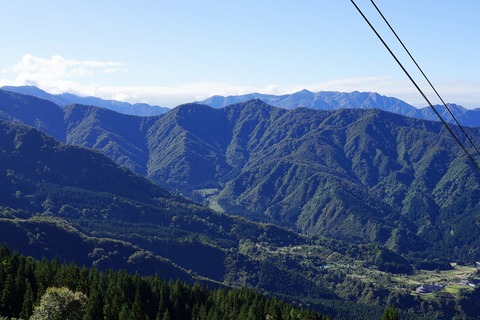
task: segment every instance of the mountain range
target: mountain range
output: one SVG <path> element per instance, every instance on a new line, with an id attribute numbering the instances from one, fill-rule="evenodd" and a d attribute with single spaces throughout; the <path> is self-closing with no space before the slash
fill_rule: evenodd
<path id="1" fill-rule="evenodd" d="M 439 121 L 438 117 L 432 109 L 428 107 L 418 109 L 398 99 L 381 95 L 377 93 L 363 92 L 356 91 L 351 93 L 322 91 L 324 92 L 311 92 L 307 90 L 303 90 L 295 93 L 283 95 L 271 95 L 254 93 L 250 94 L 234 96 L 213 96 L 205 100 L 199 101 L 197 103 L 209 105 L 214 108 L 221 108 L 236 103 L 244 102 L 253 99 L 259 99 L 270 105 L 286 109 L 292 109 L 301 107 L 322 110 L 336 110 L 345 108 L 356 109 L 378 109 L 420 119 Z M 480 127 L 480 108 L 474 109 L 467 109 L 461 106 L 454 104 L 446 104 L 460 123 L 465 126 Z M 456 123 L 447 109 L 442 105 L 434 105 L 435 108 L 448 123 Z"/>
<path id="2" fill-rule="evenodd" d="M 440 306 L 411 295 L 410 289 L 397 289 L 391 284 L 387 289 L 382 273 L 412 274 L 417 266 L 439 269 L 452 268 L 448 262 L 472 263 L 480 258 L 479 231 L 480 175 L 439 122 L 411 118 L 377 109 L 316 110 L 307 108 L 283 109 L 252 99 L 217 109 L 198 103 L 182 105 L 162 115 L 143 117 L 121 114 L 104 108 L 74 104 L 61 107 L 45 99 L 0 90 L 0 173 L 0 241 L 24 254 L 37 258 L 57 258 L 103 269 L 118 268 L 213 286 L 250 286 L 272 295 L 309 306 L 340 319 L 378 318 L 383 309 L 377 306 L 394 303 L 402 308 L 406 318 L 413 319 L 424 310 L 439 310 L 439 315 L 453 315 L 464 307 L 452 303 Z M 374 285 L 363 278 L 366 273 L 379 274 L 384 280 Z M 465 128 L 475 142 L 479 142 L 480 128 Z M 209 204 L 216 212 L 198 203 Z"/>
<path id="3" fill-rule="evenodd" d="M 325 263 L 342 263 L 359 261 L 363 267 L 405 273 L 412 273 L 411 263 L 394 252 L 376 245 L 360 246 L 322 238 L 306 237 L 273 225 L 255 223 L 236 217 L 220 214 L 166 191 L 144 178 L 118 165 L 100 153 L 82 147 L 66 145 L 31 127 L 0 121 L 0 229 L 0 241 L 16 251 L 37 259 L 55 259 L 101 269 L 125 269 L 132 273 L 155 274 L 165 279 L 178 279 L 191 283 L 199 283 L 211 287 L 232 287 L 247 286 L 297 303 L 301 302 L 340 319 L 351 319 L 352 312 L 360 319 L 367 314 L 380 315 L 384 308 L 356 302 L 361 296 L 352 296 L 343 287 L 356 286 L 367 292 L 381 292 L 381 288 L 371 288 L 360 281 L 353 281 L 340 271 L 332 275 L 325 274 Z M 317 282 L 318 274 L 323 274 L 325 281 Z M 345 283 L 340 288 L 334 283 Z"/>
<path id="4" fill-rule="evenodd" d="M 274 223 L 303 233 L 326 236 L 355 243 L 381 243 L 400 253 L 418 252 L 435 255 L 434 247 L 453 259 L 479 259 L 480 249 L 474 245 L 478 233 L 477 220 L 480 175 L 471 165 L 440 123 L 410 118 L 376 109 L 344 109 L 328 111 L 299 108 L 289 110 L 273 107 L 259 100 L 253 100 L 218 109 L 199 104 L 182 105 L 161 116 L 151 117 L 134 117 L 91 106 L 71 105 L 63 108 L 41 99 L 0 91 L 0 119 L 33 126 L 67 143 L 96 149 L 123 166 L 143 175 L 167 189 L 209 204 L 213 208 L 259 221 Z M 466 128 L 478 145 L 480 129 Z"/>
<path id="5" fill-rule="evenodd" d="M 60 106 L 64 106 L 72 104 L 92 105 L 94 106 L 106 108 L 120 113 L 139 116 L 152 116 L 162 114 L 168 111 L 169 108 L 154 106 L 144 103 L 140 103 L 130 104 L 130 103 L 113 100 L 106 100 L 91 96 L 87 97 L 76 95 L 71 93 L 53 94 L 48 93 L 34 86 L 2 86 L 0 89 L 3 90 L 32 96 L 50 101 Z"/>
<path id="6" fill-rule="evenodd" d="M 278 95 L 273 95 L 254 93 L 235 96 L 221 96 L 217 95 L 196 103 L 205 104 L 217 109 L 233 104 L 255 99 L 261 100 L 270 105 L 285 109 L 306 108 L 322 110 L 355 109 L 378 109 L 420 119 L 439 121 L 438 116 L 430 107 L 426 107 L 418 109 L 394 97 L 387 97 L 376 93 L 355 91 L 350 93 L 340 92 L 311 92 L 306 89 L 292 94 Z M 149 105 L 145 103 L 137 103 L 133 104 L 112 100 L 105 100 L 95 97 L 84 97 L 69 93 L 57 94 L 50 94 L 34 86 L 5 86 L 0 88 L 3 90 L 32 96 L 50 101 L 62 107 L 71 104 L 91 105 L 108 109 L 124 114 L 139 116 L 154 116 L 169 112 L 169 108 Z M 480 127 L 480 108 L 470 109 L 452 103 L 447 105 L 461 125 L 473 127 Z M 456 124 L 449 111 L 442 105 L 434 105 L 435 110 L 449 123 Z"/>

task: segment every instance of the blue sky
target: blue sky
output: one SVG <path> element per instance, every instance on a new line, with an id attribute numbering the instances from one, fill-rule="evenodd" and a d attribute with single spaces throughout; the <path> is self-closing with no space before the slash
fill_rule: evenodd
<path id="1" fill-rule="evenodd" d="M 255 92 L 278 94 L 291 93 L 305 88 L 312 91 L 375 91 L 385 95 L 398 97 L 418 107 L 426 104 L 353 7 L 349 0 L 272 0 L 136 1 L 119 0 L 113 1 L 46 1 L 24 0 L 3 2 L 0 8 L 2 47 L 0 51 L 0 85 L 18 85 L 33 84 L 51 93 L 69 92 L 135 102 L 145 102 L 171 107 L 183 103 L 206 98 L 214 94 L 231 95 Z M 445 0 L 376 0 L 377 4 L 383 11 L 446 101 L 470 107 L 480 107 L 480 0 L 449 1 Z M 396 43 L 373 12 L 369 0 L 356 0 L 372 19 L 389 43 Z M 413 70 L 405 55 L 399 57 Z M 439 102 L 426 90 L 434 103 Z M 400 52 L 398 45 L 394 45 L 395 50 Z"/>

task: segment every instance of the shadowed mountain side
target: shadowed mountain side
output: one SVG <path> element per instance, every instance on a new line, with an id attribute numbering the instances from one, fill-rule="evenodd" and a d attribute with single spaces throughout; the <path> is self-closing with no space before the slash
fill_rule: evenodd
<path id="1" fill-rule="evenodd" d="M 66 134 L 66 130 L 64 122 L 64 117 L 62 109 L 57 105 L 49 101 L 33 97 L 0 90 L 0 120 L 16 123 L 22 123 L 36 128 L 50 135 L 56 139 L 61 141 L 65 141 Z"/>
<path id="2" fill-rule="evenodd" d="M 16 219 L 0 218 L 0 241 L 19 252 L 39 260 L 44 258 L 51 259 L 57 258 L 61 261 L 74 262 L 79 265 L 94 266 L 100 270 L 115 269 L 124 269 L 132 273 L 139 272 L 146 274 L 157 274 L 165 279 L 179 279 L 192 282 L 192 275 L 186 270 L 168 260 L 136 246 L 129 242 L 108 238 L 97 238 L 86 235 L 62 219 L 44 216 L 45 217 L 34 217 L 27 219 Z"/>
<path id="3" fill-rule="evenodd" d="M 147 147 L 147 143 L 143 127 L 148 118 L 143 118 L 125 115 L 104 109 L 91 106 L 75 105 L 64 106 L 64 122 L 66 125 L 66 142 L 70 144 L 83 146 L 95 149 L 112 159 L 117 163 L 143 175 L 147 173 L 146 169 L 149 156 Z"/>
<path id="4" fill-rule="evenodd" d="M 222 281 L 229 271 L 225 267 L 226 252 L 238 246 L 239 239 L 257 239 L 261 234 L 280 245 L 295 243 L 302 244 L 305 240 L 293 233 L 272 226 L 260 225 L 216 213 L 183 198 L 173 195 L 144 178 L 116 165 L 112 160 L 92 150 L 61 144 L 36 129 L 22 125 L 13 125 L 0 121 L 0 179 L 0 226 L 6 230 L 0 238 L 27 254 L 37 250 L 35 257 L 39 258 L 43 255 L 50 257 L 57 255 L 63 259 L 72 259 L 79 263 L 94 263 L 98 258 L 105 257 L 102 266 L 120 268 L 125 266 L 126 259 L 133 263 L 138 259 L 137 271 L 155 273 L 154 268 L 142 263 L 144 258 L 165 262 L 164 256 L 180 265 L 217 281 Z M 71 247 L 78 247 L 73 256 Z"/>
<path id="5" fill-rule="evenodd" d="M 96 149 L 122 165 L 140 174 L 146 175 L 149 152 L 147 148 L 146 133 L 150 119 L 121 114 L 107 109 L 92 106 L 76 105 L 69 105 L 62 108 L 48 101 L 30 96 L 23 95 L 0 90 L 0 120 L 16 123 L 22 123 L 36 128 L 50 135 L 60 141 L 75 145 L 79 145 Z"/>
<path id="6" fill-rule="evenodd" d="M 127 232 L 122 239 L 114 233 L 119 229 L 112 226 L 121 221 L 123 226 L 144 221 L 153 221 L 167 225 L 171 223 L 172 214 L 177 213 L 164 208 L 169 204 L 178 203 L 180 207 L 192 204 L 173 195 L 142 177 L 116 165 L 113 161 L 94 151 L 80 147 L 70 146 L 59 143 L 38 130 L 22 125 L 13 125 L 0 121 L 0 209 L 0 241 L 8 243 L 10 247 L 37 258 L 58 256 L 61 260 L 74 261 L 79 264 L 94 265 L 102 269 L 111 268 L 123 268 L 144 273 L 158 272 L 168 278 L 192 279 L 188 272 L 167 259 L 128 240 Z M 90 225 L 104 225 L 96 229 Z"/>
<path id="7" fill-rule="evenodd" d="M 55 184 L 64 187 L 87 189 L 94 192 L 107 192 L 139 201 L 147 201 L 151 202 L 154 197 L 173 197 L 168 192 L 156 185 L 124 168 L 120 167 L 111 160 L 99 153 L 82 147 L 71 146 L 59 143 L 40 131 L 24 125 L 13 126 L 4 122 L 0 122 L 0 138 L 2 142 L 0 155 L 2 171 L 7 170 L 6 178 L 10 172 L 13 177 L 18 178 L 20 183 L 33 186 L 38 182 L 42 184 Z M 7 184 L 12 187 L 16 184 L 11 182 Z M 23 209 L 39 209 L 27 207 Z M 11 199 L 13 205 L 16 200 Z"/>

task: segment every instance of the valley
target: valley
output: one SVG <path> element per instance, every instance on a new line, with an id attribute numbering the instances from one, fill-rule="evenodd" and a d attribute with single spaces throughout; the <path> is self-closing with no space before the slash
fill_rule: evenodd
<path id="1" fill-rule="evenodd" d="M 460 310 L 466 318 L 478 311 L 476 288 L 459 285 L 459 281 L 479 277 L 474 263 L 480 259 L 478 241 L 480 177 L 439 123 L 411 118 L 379 110 L 343 109 L 330 111 L 299 108 L 292 110 L 276 108 L 256 99 L 218 109 L 198 104 L 182 105 L 162 115 L 150 117 L 124 115 L 93 106 L 73 105 L 61 107 L 46 100 L 0 91 L 0 236 L 0 241 L 12 249 L 36 259 L 57 259 L 103 270 L 114 269 L 201 284 L 213 288 L 245 286 L 339 319 L 381 318 L 385 306 L 396 305 L 403 317 L 413 319 L 451 317 Z M 432 283 L 449 284 L 444 290 L 426 295 L 414 294 L 415 287 Z M 478 142 L 479 128 L 467 128 Z"/>
<path id="2" fill-rule="evenodd" d="M 269 222 L 301 233 L 326 236 L 355 243 L 381 243 L 402 254 L 413 255 L 417 252 L 431 252 L 432 243 L 437 243 L 444 259 L 479 259 L 478 246 L 470 247 L 476 236 L 475 226 L 480 176 L 471 166 L 440 123 L 410 118 L 378 110 L 344 109 L 329 111 L 302 109 L 287 110 L 272 107 L 257 99 L 220 109 L 213 109 L 205 105 L 193 104 L 182 105 L 159 117 L 133 117 L 90 106 L 73 105 L 61 108 L 44 100 L 27 100 L 5 92 L 0 118 L 35 126 L 63 142 L 96 149 L 112 159 L 118 164 L 146 177 L 165 188 L 206 204 L 210 203 L 216 210 L 263 222 Z M 474 140 L 478 141 L 478 128 L 467 128 Z M 473 251 L 468 254 L 457 241 L 468 245 Z M 412 239 L 408 244 L 402 240 L 407 237 Z"/>
<path id="3" fill-rule="evenodd" d="M 475 320 L 480 320 L 480 82 L 479 1 L 272 1 L 26 1 L 3 1 L 0 16 L 4 28 L 0 58 L 0 320 Z"/>

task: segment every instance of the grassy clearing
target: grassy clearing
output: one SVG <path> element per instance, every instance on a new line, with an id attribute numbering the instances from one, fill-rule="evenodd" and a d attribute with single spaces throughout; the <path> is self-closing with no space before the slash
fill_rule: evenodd
<path id="1" fill-rule="evenodd" d="M 208 189 L 203 189 L 195 190 L 193 191 L 205 197 L 217 195 L 219 193 L 219 189 L 215 188 L 212 188 Z"/>
<path id="2" fill-rule="evenodd" d="M 463 291 L 473 290 L 474 289 L 468 286 L 457 284 L 453 284 L 455 285 L 447 285 L 449 286 L 445 287 L 445 291 L 452 294 L 458 294 Z"/>
<path id="3" fill-rule="evenodd" d="M 450 284 L 457 283 L 464 279 L 467 279 L 475 273 L 477 269 L 473 267 L 465 266 L 457 266 L 452 270 L 439 271 L 435 271 L 419 270 L 416 274 L 409 276 L 395 276 L 395 280 L 401 283 L 412 286 L 418 285 L 438 283 L 441 284 Z"/>
<path id="4" fill-rule="evenodd" d="M 224 208 L 219 205 L 216 199 L 217 198 L 214 198 L 208 202 L 208 204 L 209 208 L 217 212 L 223 213 L 225 212 Z"/>
<path id="5" fill-rule="evenodd" d="M 217 195 L 219 194 L 220 190 L 216 188 L 209 188 L 207 189 L 202 189 L 194 190 L 194 192 L 202 196 L 205 200 L 205 204 L 211 209 L 217 212 L 223 213 L 225 210 L 218 204 L 217 199 Z"/>

